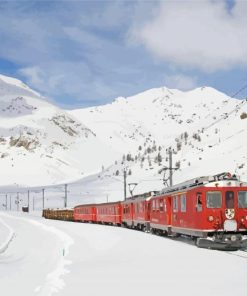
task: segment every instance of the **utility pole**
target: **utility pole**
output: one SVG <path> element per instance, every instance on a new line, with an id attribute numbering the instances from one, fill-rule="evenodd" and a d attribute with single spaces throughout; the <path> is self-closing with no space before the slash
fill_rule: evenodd
<path id="1" fill-rule="evenodd" d="M 28 189 L 28 213 L 30 210 L 30 191 Z"/>
<path id="2" fill-rule="evenodd" d="M 172 175 L 173 175 L 172 160 L 172 150 L 170 146 L 169 149 L 169 174 L 170 178 L 169 176 L 170 183 L 170 187 L 172 187 L 173 183 Z"/>
<path id="3" fill-rule="evenodd" d="M 19 211 L 19 192 L 17 192 L 17 202 L 16 200 L 17 207 L 17 211 Z"/>
<path id="4" fill-rule="evenodd" d="M 43 210 L 45 205 L 45 200 L 44 193 L 45 189 L 43 187 L 42 192 L 42 202 Z"/>
<path id="5" fill-rule="evenodd" d="M 126 181 L 127 175 L 126 168 L 124 168 L 124 200 L 126 200 L 127 196 L 126 190 L 127 192 L 126 187 Z"/>
<path id="6" fill-rule="evenodd" d="M 170 187 L 173 186 L 173 171 L 177 170 L 179 168 L 173 168 L 172 165 L 172 155 L 173 153 L 171 148 L 170 146 L 168 150 L 169 160 L 169 167 L 163 167 L 160 171 L 159 169 L 159 173 L 162 173 L 164 170 L 163 183 L 166 186 L 170 186 Z M 165 178 L 166 171 L 169 171 L 169 177 L 167 178 Z M 169 185 L 168 184 L 168 179 L 169 181 Z"/>
<path id="7" fill-rule="evenodd" d="M 64 208 L 68 207 L 67 206 L 67 186 L 69 185 L 65 184 L 65 193 L 64 204 Z"/>

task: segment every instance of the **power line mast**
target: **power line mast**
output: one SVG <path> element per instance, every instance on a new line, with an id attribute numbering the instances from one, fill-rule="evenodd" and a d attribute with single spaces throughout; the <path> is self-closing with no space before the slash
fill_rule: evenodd
<path id="1" fill-rule="evenodd" d="M 127 187 L 126 181 L 127 175 L 126 168 L 124 168 L 124 200 L 126 200 L 127 196 L 127 192 L 126 185 Z"/>
<path id="2" fill-rule="evenodd" d="M 30 191 L 28 190 L 27 194 L 28 192 L 28 213 L 30 210 Z"/>
<path id="3" fill-rule="evenodd" d="M 166 187 L 170 187 L 173 186 L 173 172 L 179 168 L 175 167 L 173 168 L 172 160 L 172 156 L 173 152 L 170 146 L 168 150 L 169 162 L 169 167 L 163 167 L 160 171 L 159 169 L 159 173 L 160 173 L 164 172 L 163 179 L 163 183 Z M 166 176 L 166 171 L 169 171 L 169 176 L 167 179 Z M 169 185 L 168 183 L 169 180 Z"/>
<path id="4" fill-rule="evenodd" d="M 67 206 L 67 189 L 68 185 L 66 183 L 65 186 L 65 191 L 64 204 L 64 208 L 68 207 Z"/>
<path id="5" fill-rule="evenodd" d="M 17 211 L 19 211 L 19 192 L 17 192 L 17 198 L 16 202 L 17 206 Z"/>
<path id="6" fill-rule="evenodd" d="M 42 209 L 44 209 L 45 203 L 45 198 L 44 193 L 45 189 L 43 187 L 42 192 Z"/>
<path id="7" fill-rule="evenodd" d="M 169 156 L 169 175 L 170 187 L 173 186 L 173 170 L 176 170 L 176 168 L 173 168 L 172 165 L 172 150 L 170 146 L 169 148 L 169 152 L 168 150 Z"/>

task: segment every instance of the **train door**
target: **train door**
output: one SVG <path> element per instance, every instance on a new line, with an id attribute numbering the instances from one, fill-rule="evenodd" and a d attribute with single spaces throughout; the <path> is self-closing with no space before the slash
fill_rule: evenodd
<path id="1" fill-rule="evenodd" d="M 204 212 L 205 206 L 203 200 L 203 196 L 202 192 L 199 191 L 195 193 L 195 197 L 193 198 L 195 203 L 192 217 L 188 217 L 189 221 L 188 222 L 188 227 L 190 227 L 196 229 L 202 229 L 203 227 L 202 225 L 203 221 L 202 217 Z"/>
<path id="2" fill-rule="evenodd" d="M 171 201 L 171 222 L 172 226 L 178 226 L 178 214 L 179 206 L 178 201 L 179 203 L 179 197 L 176 195 L 172 196 Z"/>
<path id="3" fill-rule="evenodd" d="M 130 207 L 130 213 L 131 225 L 133 228 L 134 224 L 134 206 L 133 202 L 131 202 Z"/>
<path id="4" fill-rule="evenodd" d="M 147 221 L 150 221 L 151 205 L 151 201 L 147 201 L 145 204 L 146 208 L 145 209 L 146 213 Z"/>
<path id="5" fill-rule="evenodd" d="M 230 190 L 225 192 L 225 217 L 227 220 L 231 220 L 235 218 L 235 210 L 236 204 L 234 191 L 233 191 Z"/>

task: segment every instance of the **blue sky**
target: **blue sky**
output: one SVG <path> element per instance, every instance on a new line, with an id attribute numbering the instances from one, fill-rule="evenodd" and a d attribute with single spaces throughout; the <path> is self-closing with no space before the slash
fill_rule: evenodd
<path id="1" fill-rule="evenodd" d="M 216 0 L 160 1 L 69 1 L 25 1 L 0 1 L 0 73 L 18 78 L 43 95 L 53 99 L 59 105 L 71 108 L 98 105 L 107 103 L 119 96 L 128 96 L 150 88 L 164 86 L 186 90 L 205 85 L 211 86 L 231 95 L 247 83 L 247 1 Z M 240 98 L 247 97 L 247 89 L 239 95 Z"/>

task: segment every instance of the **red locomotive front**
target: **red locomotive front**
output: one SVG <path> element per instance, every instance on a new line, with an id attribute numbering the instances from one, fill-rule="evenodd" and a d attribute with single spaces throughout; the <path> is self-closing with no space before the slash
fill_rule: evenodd
<path id="1" fill-rule="evenodd" d="M 247 186 L 228 173 L 224 173 L 211 177 L 206 177 L 198 178 L 194 184 L 188 181 L 186 186 L 176 185 L 183 190 L 176 190 L 170 193 L 171 199 L 171 232 L 177 234 L 185 234 L 193 237 L 197 237 L 197 246 L 220 249 L 236 249 L 247 246 L 247 241 L 244 236 L 247 235 Z"/>

